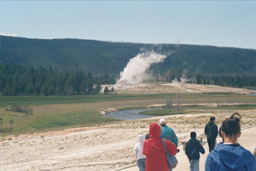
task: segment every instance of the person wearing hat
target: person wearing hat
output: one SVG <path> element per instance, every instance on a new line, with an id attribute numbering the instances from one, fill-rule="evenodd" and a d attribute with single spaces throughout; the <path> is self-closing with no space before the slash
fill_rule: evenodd
<path id="1" fill-rule="evenodd" d="M 167 126 L 166 123 L 165 119 L 161 118 L 163 119 L 160 119 L 159 121 L 161 128 L 161 138 L 164 138 L 172 142 L 176 145 L 177 148 L 178 144 L 178 139 L 173 129 Z"/>
<path id="2" fill-rule="evenodd" d="M 218 133 L 218 127 L 215 123 L 215 117 L 210 117 L 210 121 L 206 124 L 204 131 L 207 136 L 207 140 L 209 148 L 209 152 L 210 152 L 214 149 L 216 141 L 216 140 Z"/>

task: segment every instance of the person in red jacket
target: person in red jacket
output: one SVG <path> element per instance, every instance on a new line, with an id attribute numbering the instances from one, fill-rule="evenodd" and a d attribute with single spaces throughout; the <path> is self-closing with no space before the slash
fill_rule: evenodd
<path id="1" fill-rule="evenodd" d="M 155 123 L 153 123 L 150 125 L 149 134 L 149 139 L 145 140 L 144 143 L 143 154 L 146 155 L 146 164 L 145 171 L 169 171 L 169 169 L 165 152 L 165 150 L 162 139 L 160 137 L 161 133 L 161 129 L 159 125 Z M 166 145 L 167 149 L 171 155 L 176 155 L 177 151 L 177 148 L 172 142 L 165 139 L 164 138 Z"/>

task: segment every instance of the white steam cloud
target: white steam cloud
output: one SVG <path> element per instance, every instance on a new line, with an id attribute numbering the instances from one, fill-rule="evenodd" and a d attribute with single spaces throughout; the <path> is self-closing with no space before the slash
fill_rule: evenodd
<path id="1" fill-rule="evenodd" d="M 14 37 L 18 36 L 14 33 L 7 34 L 3 33 L 0 33 L 0 35 L 5 36 L 9 36 Z"/>
<path id="2" fill-rule="evenodd" d="M 120 74 L 120 78 L 117 83 L 120 84 L 120 83 L 133 84 L 137 84 L 150 79 L 150 75 L 147 71 L 153 63 L 154 64 L 164 61 L 163 60 L 168 56 L 166 55 L 160 54 L 153 51 L 150 52 L 140 53 L 138 55 L 131 59 L 130 60 L 124 69 Z"/>

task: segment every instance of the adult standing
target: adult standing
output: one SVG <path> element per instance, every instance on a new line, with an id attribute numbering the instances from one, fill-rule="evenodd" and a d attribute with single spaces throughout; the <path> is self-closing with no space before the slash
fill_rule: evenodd
<path id="1" fill-rule="evenodd" d="M 221 133 L 224 138 L 224 143 L 220 143 L 208 156 L 205 165 L 205 170 L 208 171 L 214 171 L 218 170 L 223 171 L 256 171 L 256 160 L 252 154 L 251 153 L 251 152 L 245 149 L 237 143 L 238 137 L 240 137 L 241 133 L 240 118 L 232 116 L 231 117 L 224 120 L 221 126 Z"/>
<path id="2" fill-rule="evenodd" d="M 210 117 L 210 121 L 206 124 L 204 131 L 207 136 L 207 140 L 209 148 L 209 152 L 210 152 L 214 149 L 216 141 L 216 140 L 218 133 L 218 127 L 215 123 L 215 117 Z"/>
<path id="3" fill-rule="evenodd" d="M 161 128 L 161 138 L 164 138 L 170 141 L 176 145 L 177 148 L 178 144 L 178 139 L 173 129 L 167 126 L 166 123 L 165 119 L 161 118 L 163 119 L 160 119 L 159 121 Z"/>
<path id="4" fill-rule="evenodd" d="M 144 143 L 143 154 L 147 155 L 146 156 L 146 171 L 169 171 L 165 150 L 162 139 L 160 137 L 161 133 L 161 129 L 160 126 L 155 123 L 153 123 L 150 125 L 149 134 L 149 139 L 145 140 Z M 165 139 L 164 139 L 168 152 L 173 155 L 176 155 L 177 151 L 177 148 L 172 142 Z"/>

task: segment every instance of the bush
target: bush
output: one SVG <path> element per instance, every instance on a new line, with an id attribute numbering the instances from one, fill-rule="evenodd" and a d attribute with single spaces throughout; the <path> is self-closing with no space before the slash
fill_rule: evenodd
<path id="1" fill-rule="evenodd" d="M 28 107 L 30 106 L 21 106 L 17 104 L 13 104 L 12 106 L 6 106 L 8 107 L 4 110 L 9 111 L 10 111 L 22 113 L 29 114 L 33 114 L 33 110 Z"/>

